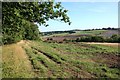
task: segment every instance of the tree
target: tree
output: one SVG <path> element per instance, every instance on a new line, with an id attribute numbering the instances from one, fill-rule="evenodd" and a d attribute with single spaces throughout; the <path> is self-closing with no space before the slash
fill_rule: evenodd
<path id="1" fill-rule="evenodd" d="M 3 2 L 2 5 L 2 24 L 3 32 L 2 30 L 3 38 L 3 43 L 11 43 L 19 41 L 22 39 L 31 39 L 29 38 L 33 36 L 32 34 L 33 34 L 35 33 L 30 33 L 28 32 L 32 32 L 38 31 L 38 28 L 34 27 L 36 26 L 32 24 L 34 23 L 39 23 L 40 25 L 49 26 L 46 22 L 47 21 L 50 19 L 56 20 L 58 21 L 62 21 L 69 24 L 70 25 L 71 23 L 69 18 L 66 13 L 69 11 L 65 9 L 64 10 L 64 6 L 63 8 L 60 2 L 54 4 L 54 2 Z M 30 23 L 30 25 L 24 25 L 27 24 Z M 28 37 L 28 35 L 31 35 L 31 36 Z M 35 38 L 31 38 L 32 39 L 37 39 Z M 39 32 L 35 32 L 37 33 Z"/>
<path id="2" fill-rule="evenodd" d="M 25 39 L 34 40 L 32 39 L 36 40 L 40 39 L 40 33 L 38 29 L 38 26 L 34 24 L 27 21 L 25 23 L 27 24 L 24 24 L 24 30 L 23 35 L 23 39 Z"/>

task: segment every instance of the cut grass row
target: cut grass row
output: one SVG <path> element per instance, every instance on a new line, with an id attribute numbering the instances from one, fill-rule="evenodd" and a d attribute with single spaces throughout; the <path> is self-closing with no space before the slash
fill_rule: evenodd
<path id="1" fill-rule="evenodd" d="M 83 60 L 90 59 L 96 56 L 95 54 L 111 54 L 118 55 L 119 53 L 118 54 L 118 49 L 116 48 L 114 48 L 110 46 L 110 47 L 102 45 L 93 45 L 83 44 L 79 44 L 79 46 L 75 44 L 66 44 L 50 43 L 44 43 L 44 45 L 48 45 L 47 46 L 55 48 L 55 49 L 60 51 L 64 53 L 62 53 L 60 54 L 63 54 L 61 55 L 68 56 L 66 60 L 68 62 L 74 65 L 75 66 L 76 66 L 83 69 L 84 70 L 85 70 L 93 75 L 95 75 L 97 77 L 118 77 L 120 72 L 119 71 L 117 68 L 110 68 L 104 64 L 100 65 L 102 64 L 95 62 L 86 62 Z M 66 53 L 67 51 L 67 54 L 64 54 Z M 83 49 L 80 49 L 81 48 Z M 70 54 L 71 53 L 73 54 Z M 71 58 L 68 58 L 69 57 Z"/>
<path id="2" fill-rule="evenodd" d="M 36 46 L 35 46 L 33 45 L 32 44 L 31 49 L 25 48 L 26 52 L 28 55 L 31 61 L 33 66 L 34 66 L 34 69 L 41 70 L 45 70 L 45 71 L 41 73 L 42 72 L 36 73 L 39 74 L 39 73 L 42 74 L 41 77 L 46 77 L 44 76 L 51 77 L 67 77 L 70 76 L 68 77 L 73 76 L 76 74 L 73 74 L 75 70 L 76 71 L 77 70 L 78 72 L 78 68 L 75 67 L 67 63 L 62 59 L 61 58 L 60 56 L 59 58 L 60 54 L 58 57 L 58 54 L 50 50 L 51 51 L 45 51 L 47 52 L 43 51 L 39 51 L 42 50 L 43 50 L 47 48 L 42 47 L 44 48 L 41 49 L 41 48 L 35 44 Z M 64 72 L 66 68 L 68 68 L 68 70 L 73 70 L 73 73 L 71 72 Z M 41 69 L 41 65 L 45 67 L 44 68 L 42 67 Z M 53 75 L 48 75 L 48 74 L 52 74 Z M 49 50 L 48 47 L 47 50 Z M 34 47 L 36 47 L 37 46 L 37 48 Z M 31 58 L 32 56 L 32 60 Z M 66 66 L 67 64 L 67 67 Z M 47 69 L 44 69 L 45 68 Z M 47 72 L 49 73 L 46 73 Z"/>
<path id="3" fill-rule="evenodd" d="M 45 72 L 47 72 L 47 68 L 43 65 L 39 63 L 41 62 L 38 60 L 38 55 L 35 55 L 37 54 L 33 52 L 30 48 L 25 48 L 24 46 L 24 48 L 26 52 L 29 57 L 30 62 L 31 60 L 31 64 L 33 67 L 33 69 L 35 73 L 40 73 L 38 75 L 41 75 L 39 77 L 45 77 L 46 76 Z M 35 76 L 38 77 L 37 75 Z M 41 73 L 43 74 L 40 74 Z"/>
<path id="4" fill-rule="evenodd" d="M 77 73 L 77 75 L 74 75 L 75 78 L 75 76 L 80 77 L 109 77 L 114 78 L 119 77 L 119 73 L 120 73 L 118 69 L 116 68 L 110 68 L 104 64 L 98 63 L 92 60 L 92 58 L 96 57 L 95 53 L 96 54 L 102 54 L 100 53 L 109 54 L 107 53 L 114 54 L 118 54 L 116 48 L 100 45 L 90 45 L 82 43 L 76 44 L 66 44 L 50 43 L 46 43 L 39 41 L 41 42 L 31 42 L 29 46 L 31 46 L 32 51 L 34 52 L 31 52 L 37 54 L 40 53 L 44 54 L 42 55 L 37 55 L 35 61 L 36 59 L 37 63 L 33 65 L 39 64 L 43 65 L 47 70 L 47 71 L 51 73 L 54 77 L 58 77 L 63 76 L 63 77 L 67 76 L 68 78 L 68 75 L 73 76 L 74 72 L 75 73 Z M 48 62 L 48 59 L 46 58 L 49 58 L 49 60 L 52 60 Z M 43 59 L 43 55 L 47 57 L 45 57 Z M 70 73 L 67 71 L 71 71 Z M 47 76 L 48 76 L 49 73 L 46 75 Z M 55 62 L 55 64 L 52 63 Z M 51 64 L 52 66 L 52 67 L 50 66 Z M 43 74 L 44 75 L 45 77 L 45 74 Z M 72 71 L 73 69 L 73 73 Z M 40 62 L 42 63 L 39 63 Z M 59 64 L 61 65 L 58 65 Z M 65 72 L 62 72 L 63 71 Z M 80 75 L 82 76 L 79 76 Z"/>
<path id="5" fill-rule="evenodd" d="M 117 54 L 115 55 L 119 54 L 118 49 L 118 47 L 107 46 L 103 45 L 93 44 L 77 43 L 73 44 L 72 43 L 70 44 L 64 43 L 66 44 L 51 43 L 49 43 L 47 44 L 54 48 L 58 49 L 58 50 L 70 53 L 86 53 L 84 54 L 93 53 L 93 54 L 100 53 L 106 53 Z"/>

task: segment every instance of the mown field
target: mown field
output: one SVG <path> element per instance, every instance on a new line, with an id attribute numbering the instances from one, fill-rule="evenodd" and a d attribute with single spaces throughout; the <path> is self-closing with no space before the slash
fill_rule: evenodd
<path id="1" fill-rule="evenodd" d="M 40 41 L 22 41 L 18 43 L 10 45 L 4 45 L 3 48 L 2 57 L 3 61 L 2 66 L 3 64 L 3 71 L 2 76 L 5 78 L 12 77 L 17 78 L 15 77 L 31 78 L 29 77 L 36 78 L 80 78 L 90 78 L 92 77 L 97 78 L 95 77 L 101 78 L 99 77 L 106 78 L 104 77 L 113 78 L 120 78 L 120 65 L 118 62 L 120 59 L 118 50 L 118 46 L 112 46 L 96 44 L 76 43 L 68 42 L 70 43 L 51 43 Z"/>

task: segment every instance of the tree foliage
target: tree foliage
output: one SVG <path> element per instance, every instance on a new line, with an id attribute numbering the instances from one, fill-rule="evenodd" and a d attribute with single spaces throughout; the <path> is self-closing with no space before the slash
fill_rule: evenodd
<path id="1" fill-rule="evenodd" d="M 110 36 L 112 37 L 108 37 L 96 36 L 84 36 L 76 39 L 75 41 L 78 42 L 108 42 L 119 43 L 120 41 L 120 36 L 115 34 L 115 35 Z"/>
<path id="2" fill-rule="evenodd" d="M 67 13 L 68 10 L 64 9 L 61 4 L 60 2 L 54 4 L 54 2 L 3 2 L 2 5 L 2 24 L 3 32 L 2 30 L 3 36 L 3 42 L 6 43 L 11 43 L 16 42 L 22 39 L 38 39 L 39 34 L 38 27 L 33 23 L 37 23 L 36 22 L 47 27 L 49 25 L 45 22 L 51 19 L 59 21 L 62 21 L 69 24 L 70 25 L 71 23 L 69 18 L 66 13 Z"/>

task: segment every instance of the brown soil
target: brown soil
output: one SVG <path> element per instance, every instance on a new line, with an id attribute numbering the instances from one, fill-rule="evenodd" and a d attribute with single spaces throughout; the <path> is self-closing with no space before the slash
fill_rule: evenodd
<path id="1" fill-rule="evenodd" d="M 75 40 L 75 39 L 80 37 L 83 36 L 89 36 L 87 35 L 68 35 L 66 36 L 60 36 L 48 37 L 42 38 L 45 40 L 49 39 L 47 38 L 52 38 L 52 40 L 57 41 L 63 41 L 64 39 L 71 40 Z"/>
<path id="2" fill-rule="evenodd" d="M 118 30 L 109 30 L 104 32 L 99 36 L 110 37 L 114 34 L 119 34 Z"/>
<path id="3" fill-rule="evenodd" d="M 100 53 L 102 54 L 96 54 L 96 57 L 93 58 L 94 61 L 97 62 L 104 64 L 105 64 L 110 68 L 120 68 L 120 63 L 117 61 L 120 61 L 120 56 L 113 54 L 107 53 L 109 54 Z"/>
<path id="4" fill-rule="evenodd" d="M 107 53 L 103 53 L 99 54 L 96 54 L 96 57 L 92 60 L 99 62 L 104 63 L 102 64 L 107 64 L 108 67 L 113 68 L 120 68 L 120 63 L 117 61 L 120 61 L 120 56 L 118 55 L 113 54 L 109 53 L 105 54 Z M 97 44 L 104 45 L 108 46 L 117 47 L 120 45 L 119 43 L 97 43 L 94 42 L 90 43 L 85 43 L 88 44 Z"/>

